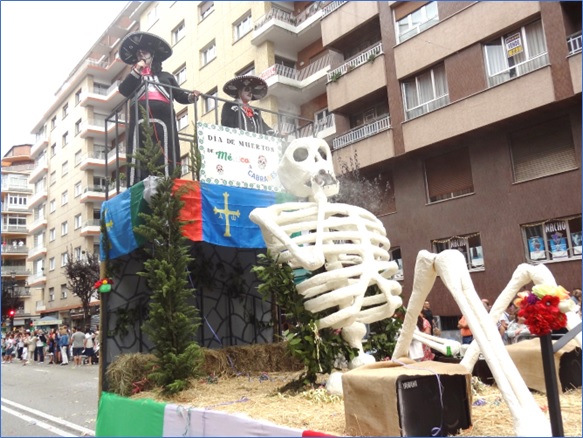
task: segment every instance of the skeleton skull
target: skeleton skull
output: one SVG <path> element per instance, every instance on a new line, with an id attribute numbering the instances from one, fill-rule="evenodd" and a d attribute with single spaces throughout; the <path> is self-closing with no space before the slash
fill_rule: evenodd
<path id="1" fill-rule="evenodd" d="M 331 150 L 328 145 L 324 140 L 315 138 L 300 138 L 293 141 L 287 148 L 280 162 L 278 173 L 280 181 L 287 191 L 299 197 L 309 197 L 314 194 L 313 184 L 316 184 L 320 186 L 327 197 L 333 196 L 337 194 L 339 189 L 339 185 L 334 173 Z"/>

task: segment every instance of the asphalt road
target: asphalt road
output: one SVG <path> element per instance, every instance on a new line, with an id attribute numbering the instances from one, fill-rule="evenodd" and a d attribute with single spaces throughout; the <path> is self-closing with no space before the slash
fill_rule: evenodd
<path id="1" fill-rule="evenodd" d="M 98 402 L 98 378 L 99 366 L 86 365 L 75 368 L 71 363 L 67 366 L 40 364 L 30 364 L 23 367 L 16 359 L 12 364 L 1 364 L 1 436 L 35 437 L 60 436 L 94 436 Z"/>

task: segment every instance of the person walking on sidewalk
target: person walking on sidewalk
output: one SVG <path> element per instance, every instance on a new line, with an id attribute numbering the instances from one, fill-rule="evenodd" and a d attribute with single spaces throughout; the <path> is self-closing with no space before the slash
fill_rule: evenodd
<path id="1" fill-rule="evenodd" d="M 82 353 L 84 348 L 85 340 L 85 333 L 81 330 L 76 327 L 73 328 L 73 333 L 71 336 L 71 342 L 73 353 L 73 358 L 75 367 L 82 365 Z"/>

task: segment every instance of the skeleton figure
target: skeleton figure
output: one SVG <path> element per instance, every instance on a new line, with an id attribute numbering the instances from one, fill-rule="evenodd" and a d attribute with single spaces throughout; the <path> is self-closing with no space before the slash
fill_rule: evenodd
<path id="1" fill-rule="evenodd" d="M 359 354 L 348 366 L 354 367 L 375 361 L 373 356 L 364 354 L 361 341 L 366 332 L 365 323 L 370 323 L 390 317 L 401 304 L 401 286 L 397 281 L 387 279 L 399 271 L 396 262 L 390 260 L 389 250 L 390 244 L 382 223 L 371 213 L 359 207 L 338 203 L 327 203 L 327 197 L 338 193 L 339 185 L 334 174 L 331 152 L 326 142 L 315 138 L 301 138 L 295 140 L 288 146 L 280 163 L 278 172 L 281 183 L 289 192 L 299 197 L 307 197 L 310 201 L 278 204 L 265 208 L 257 208 L 251 212 L 250 219 L 259 225 L 269 251 L 294 268 L 300 267 L 313 272 L 324 266 L 326 271 L 316 274 L 298 285 L 298 292 L 303 296 L 305 309 L 314 313 L 325 311 L 333 312 L 317 320 L 319 328 L 342 328 L 342 336 L 350 346 L 359 350 Z M 378 286 L 378 293 L 364 296 L 371 284 Z"/>
<path id="2" fill-rule="evenodd" d="M 415 268 L 413 288 L 402 330 L 393 354 L 395 358 L 406 356 L 408 347 L 414 335 L 416 319 L 438 275 L 452 294 L 462 313 L 465 317 L 475 338 L 461 363 L 471 372 L 481 350 L 512 416 L 517 436 L 551 436 L 550 424 L 543 413 L 526 385 L 503 343 L 495 324 L 522 286 L 530 283 L 556 285 L 554 278 L 548 269 L 543 265 L 533 266 L 525 264 L 519 265 L 507 287 L 501 293 L 488 314 L 475 290 L 463 255 L 458 250 L 446 250 L 437 255 L 422 250 L 418 255 Z M 582 321 L 572 312 L 567 312 L 567 328 L 572 328 Z M 576 339 L 581 346 L 581 333 Z"/>

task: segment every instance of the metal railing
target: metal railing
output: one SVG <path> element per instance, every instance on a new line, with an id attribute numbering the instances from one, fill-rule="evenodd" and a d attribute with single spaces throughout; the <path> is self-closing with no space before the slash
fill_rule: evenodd
<path id="1" fill-rule="evenodd" d="M 498 85 L 516 77 L 518 77 L 545 66 L 549 64 L 549 60 L 548 53 L 546 52 L 541 54 L 508 68 L 488 77 L 488 85 L 491 87 Z"/>
<path id="2" fill-rule="evenodd" d="M 580 31 L 576 33 L 571 35 L 567 38 L 567 42 L 569 53 L 569 55 L 571 55 L 582 51 L 582 32 Z"/>
<path id="3" fill-rule="evenodd" d="M 28 275 L 30 274 L 30 270 L 29 270 L 24 266 L 2 266 L 1 269 L 1 276 L 3 277 L 8 276 L 12 276 L 13 272 L 15 276 L 19 276 Z"/>
<path id="4" fill-rule="evenodd" d="M 296 15 L 292 12 L 274 7 L 266 14 L 260 17 L 254 24 L 254 30 L 258 30 L 268 22 L 271 20 L 277 20 L 293 26 L 298 26 L 312 16 L 322 9 L 322 2 L 314 2 Z"/>
<path id="5" fill-rule="evenodd" d="M 338 150 L 351 144 L 355 143 L 384 131 L 390 129 L 390 116 L 387 115 L 373 122 L 354 129 L 334 139 L 332 143 L 332 150 Z"/>
<path id="6" fill-rule="evenodd" d="M 340 66 L 328 72 L 328 82 L 332 82 L 336 80 L 343 75 L 352 70 L 368 62 L 372 62 L 378 56 L 383 53 L 382 43 L 380 42 L 370 48 L 362 52 L 354 57 L 350 59 Z"/>
<path id="7" fill-rule="evenodd" d="M 325 17 L 346 3 L 348 2 L 346 1 L 333 1 L 326 5 L 323 9 L 322 15 L 321 19 Z"/>
<path id="8" fill-rule="evenodd" d="M 330 54 L 327 53 L 309 64 L 302 69 L 297 69 L 278 64 L 274 64 L 264 71 L 258 76 L 265 80 L 271 77 L 280 75 L 293 80 L 301 81 L 328 67 L 330 63 Z"/>
<path id="9" fill-rule="evenodd" d="M 100 219 L 90 219 L 85 222 L 82 227 L 84 228 L 89 227 L 93 227 L 95 226 L 100 227 Z"/>
<path id="10" fill-rule="evenodd" d="M 449 103 L 449 93 L 444 95 L 436 98 L 417 106 L 410 109 L 405 109 L 406 120 L 410 120 L 437 109 L 443 107 Z"/>

